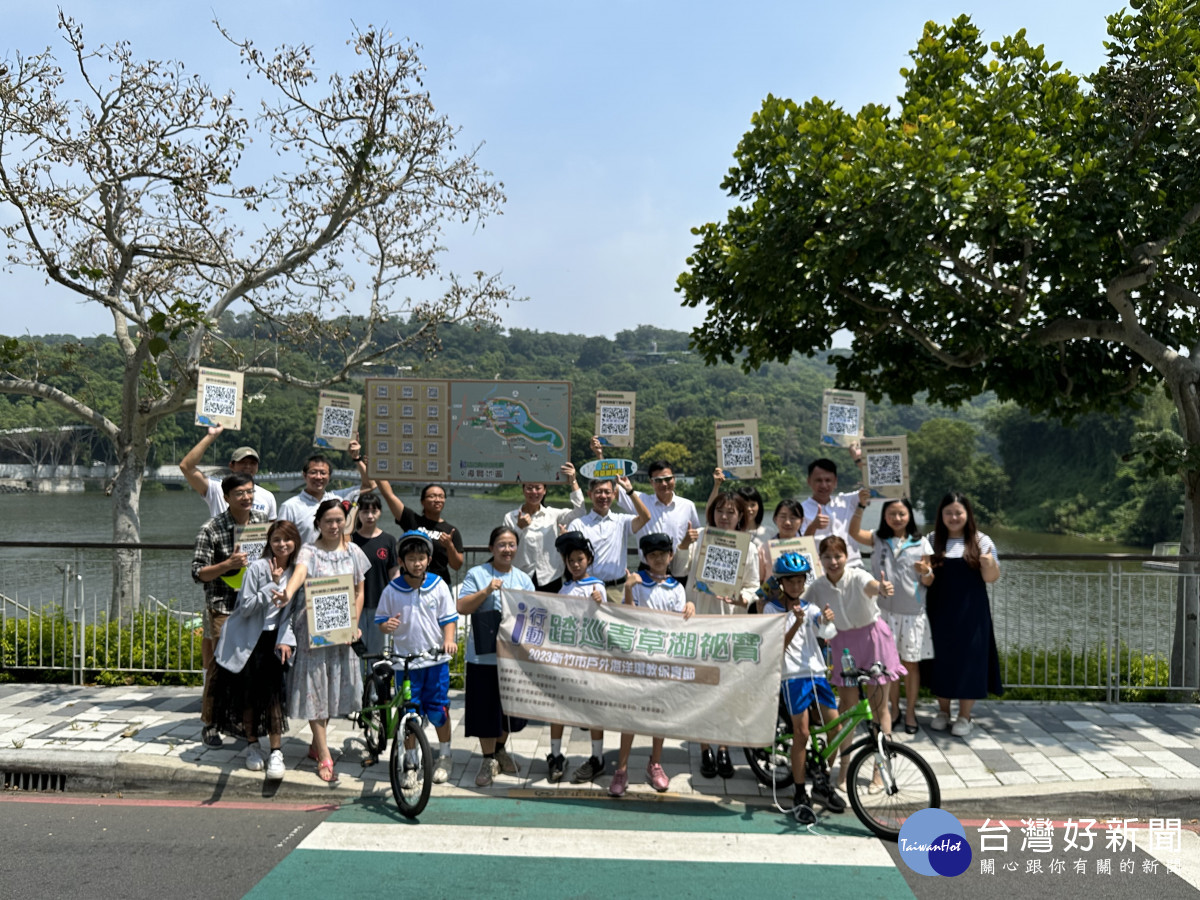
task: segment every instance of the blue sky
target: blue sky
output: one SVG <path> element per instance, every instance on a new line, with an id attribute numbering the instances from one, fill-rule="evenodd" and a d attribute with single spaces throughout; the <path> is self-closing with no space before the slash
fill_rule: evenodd
<path id="1" fill-rule="evenodd" d="M 928 0 L 867 0 L 845 5 L 805 2 L 607 2 L 266 2 L 67 2 L 62 9 L 83 24 L 90 42 L 128 39 L 138 57 L 177 57 L 217 88 L 231 87 L 249 109 L 254 100 L 234 49 L 217 37 L 211 18 L 266 49 L 285 42 L 310 42 L 323 71 L 351 68 L 354 58 L 344 45 L 352 25 L 382 24 L 420 43 L 433 103 L 463 130 L 461 146 L 483 143 L 478 159 L 506 185 L 506 211 L 481 230 L 450 230 L 445 265 L 459 272 L 497 271 L 528 300 L 504 311 L 508 327 L 607 335 L 640 324 L 687 330 L 700 323 L 703 311 L 682 308 L 672 287 L 694 242 L 690 227 L 723 217 L 729 202 L 718 187 L 752 114 L 768 93 L 800 100 L 819 95 L 853 111 L 868 102 L 891 103 L 901 86 L 899 72 L 928 19 L 944 23 L 967 12 L 992 40 L 1025 27 L 1029 38 L 1075 73 L 1087 74 L 1103 63 L 1104 17 L 1119 7 L 1097 0 Z M 3 276 L 4 333 L 107 332 L 106 317 L 23 272 Z M 0 1 L 0 58 L 61 46 L 52 4 Z"/>

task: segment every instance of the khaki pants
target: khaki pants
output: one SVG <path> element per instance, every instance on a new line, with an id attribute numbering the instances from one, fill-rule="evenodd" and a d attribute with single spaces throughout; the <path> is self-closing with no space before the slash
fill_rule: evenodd
<path id="1" fill-rule="evenodd" d="M 215 650 L 224 624 L 230 615 L 210 611 L 206 606 L 203 616 L 203 630 L 204 640 L 209 648 L 209 658 L 206 665 L 206 672 L 202 694 L 202 702 L 201 719 L 203 724 L 208 725 L 213 723 L 212 702 L 210 695 L 210 690 L 214 680 L 217 665 L 215 661 Z"/>

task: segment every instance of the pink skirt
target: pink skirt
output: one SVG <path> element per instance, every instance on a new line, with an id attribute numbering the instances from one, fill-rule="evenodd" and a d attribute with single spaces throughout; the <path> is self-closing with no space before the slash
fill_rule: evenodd
<path id="1" fill-rule="evenodd" d="M 858 668 L 866 669 L 876 662 L 881 662 L 889 674 L 874 679 L 872 683 L 883 684 L 896 680 L 907 673 L 899 658 L 894 637 L 886 622 L 881 617 L 871 625 L 845 631 L 839 630 L 830 643 L 833 668 L 832 682 L 839 687 L 844 685 L 840 675 L 843 650 L 848 648 Z"/>

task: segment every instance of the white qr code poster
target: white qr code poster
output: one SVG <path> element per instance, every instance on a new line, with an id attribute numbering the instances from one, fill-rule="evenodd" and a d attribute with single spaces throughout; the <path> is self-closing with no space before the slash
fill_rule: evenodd
<path id="1" fill-rule="evenodd" d="M 353 639 L 357 624 L 354 612 L 355 589 L 352 574 L 308 578 L 305 583 L 305 600 L 311 648 L 350 643 Z"/>
<path id="2" fill-rule="evenodd" d="M 238 372 L 204 368 L 198 369 L 195 424 L 205 426 L 221 425 L 230 430 L 240 430 L 244 379 L 243 373 Z"/>
<path id="3" fill-rule="evenodd" d="M 242 526 L 235 526 L 235 544 L 240 551 L 246 554 L 247 558 L 250 563 L 263 557 L 264 551 L 268 543 L 267 534 L 271 523 L 255 523 Z"/>
<path id="4" fill-rule="evenodd" d="M 596 410 L 595 433 L 603 446 L 622 447 L 632 447 L 634 443 L 634 419 L 636 400 L 636 392 L 610 392 L 598 391 L 596 397 Z"/>
<path id="5" fill-rule="evenodd" d="M 870 490 L 872 496 L 893 499 L 910 497 L 909 472 L 906 436 L 863 438 L 861 442 L 863 461 L 862 470 L 865 484 Z"/>
<path id="6" fill-rule="evenodd" d="M 828 445 L 848 447 L 862 439 L 864 432 L 865 393 L 860 392 L 828 389 L 823 392 L 822 405 L 822 423 L 821 442 Z"/>
<path id="7" fill-rule="evenodd" d="M 698 549 L 694 553 L 690 583 L 699 591 L 719 597 L 732 597 L 740 590 L 752 537 L 749 533 L 728 531 L 706 527 Z"/>
<path id="8" fill-rule="evenodd" d="M 338 450 L 348 450 L 350 442 L 354 439 L 358 431 L 362 399 L 359 395 L 326 391 L 322 390 L 319 395 L 316 426 L 313 443 L 314 447 Z"/>
<path id="9" fill-rule="evenodd" d="M 757 419 L 746 420 L 719 422 L 715 423 L 717 460 L 718 466 L 724 470 L 727 478 L 752 479 L 761 477 L 761 452 L 759 442 Z"/>
<path id="10" fill-rule="evenodd" d="M 807 579 L 806 585 L 810 585 L 824 574 L 817 550 L 817 540 L 811 536 L 799 536 L 792 539 L 777 539 L 768 541 L 767 545 L 770 564 L 769 568 L 773 571 L 775 562 L 784 552 L 796 552 L 810 563 L 812 570 Z"/>

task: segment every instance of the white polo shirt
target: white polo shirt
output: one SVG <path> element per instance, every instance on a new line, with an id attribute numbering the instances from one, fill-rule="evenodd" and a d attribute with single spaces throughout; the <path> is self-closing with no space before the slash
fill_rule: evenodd
<path id="1" fill-rule="evenodd" d="M 610 510 L 606 516 L 600 516 L 594 510 L 573 520 L 568 529 L 583 534 L 592 544 L 594 555 L 591 574 L 603 581 L 619 581 L 625 577 L 628 566 L 628 538 L 633 535 L 632 524 L 636 517 L 628 514 L 614 512 Z"/>
<path id="2" fill-rule="evenodd" d="M 214 517 L 225 511 L 229 507 L 220 488 L 222 479 L 208 478 L 208 490 L 203 498 L 210 512 L 210 517 Z M 255 484 L 253 504 L 252 508 L 265 514 L 268 521 L 274 521 L 277 517 L 277 511 L 276 500 L 273 494 L 265 488 Z"/>
<path id="3" fill-rule="evenodd" d="M 686 536 L 689 526 L 699 528 L 701 524 L 694 501 L 674 495 L 670 503 L 665 504 L 660 501 L 656 494 L 648 494 L 637 492 L 650 513 L 650 519 L 640 533 L 645 534 L 664 533 L 671 538 L 673 551 L 677 552 L 680 543 Z M 623 490 L 618 497 L 618 502 L 622 509 L 628 512 L 634 511 L 632 500 Z M 639 560 L 644 561 L 644 557 L 639 548 Z M 676 572 L 674 564 L 671 571 Z"/>
<path id="4" fill-rule="evenodd" d="M 538 585 L 546 585 L 563 575 L 562 559 L 554 546 L 559 533 L 558 528 L 560 522 L 585 505 L 582 491 L 577 488 L 570 493 L 572 508 L 568 509 L 541 506 L 533 516 L 529 525 L 523 529 L 518 526 L 521 508 L 514 509 L 505 515 L 504 525 L 512 529 L 519 537 L 518 547 L 512 563 L 532 578 L 536 578 Z"/>
<path id="5" fill-rule="evenodd" d="M 848 530 L 850 521 L 859 504 L 859 495 L 857 491 L 838 494 L 832 495 L 828 504 L 819 504 L 811 497 L 802 502 L 803 518 L 799 532 L 800 536 L 806 534 L 809 524 L 814 521 L 822 509 L 830 519 L 830 527 L 816 531 L 813 536 L 817 547 L 825 536 L 834 535 L 841 537 L 847 544 L 847 565 L 861 565 L 861 554 L 857 542 L 850 537 Z"/>
<path id="6" fill-rule="evenodd" d="M 335 499 L 355 501 L 361 492 L 360 487 L 338 490 L 326 490 L 320 499 L 315 498 L 305 490 L 285 501 L 279 508 L 278 518 L 292 522 L 296 527 L 304 544 L 313 544 L 320 534 L 314 523 L 315 511 L 325 499 Z"/>

